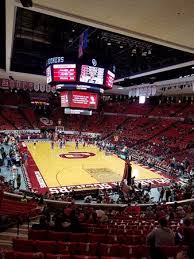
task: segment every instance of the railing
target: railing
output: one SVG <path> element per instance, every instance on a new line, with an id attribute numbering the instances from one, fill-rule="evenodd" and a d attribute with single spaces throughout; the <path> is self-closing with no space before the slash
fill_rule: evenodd
<path id="1" fill-rule="evenodd" d="M 91 206 L 91 207 L 110 208 L 124 209 L 130 205 L 126 204 L 103 204 L 99 203 L 95 204 L 80 202 L 75 202 L 74 204 L 78 206 L 82 206 L 86 207 Z M 54 200 L 44 199 L 44 202 L 53 207 L 62 207 L 71 204 L 71 202 L 59 201 Z M 8 192 L 4 192 L 4 195 L 8 198 L 9 198 L 17 200 L 21 200 L 23 196 L 19 194 L 10 193 Z M 174 203 L 181 204 L 194 203 L 194 198 L 191 199 L 188 199 L 179 201 L 171 202 L 167 202 L 164 204 L 171 205 L 176 204 Z M 145 204 L 132 204 L 131 207 L 135 206 L 139 206 L 143 208 L 147 207 L 148 206 L 153 206 L 156 204 L 154 203 L 147 204 L 147 203 Z M 32 199 L 32 197 L 28 196 L 27 197 L 28 200 Z M 33 192 L 32 194 L 34 194 Z"/>

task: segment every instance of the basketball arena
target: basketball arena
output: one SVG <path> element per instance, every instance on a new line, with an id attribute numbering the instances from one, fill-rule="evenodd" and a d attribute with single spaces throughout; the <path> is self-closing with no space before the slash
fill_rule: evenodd
<path id="1" fill-rule="evenodd" d="M 194 0 L 172 0 L 102 0 L 0 0 L 0 258 L 7 259 L 176 259 L 194 259 L 194 32 Z"/>

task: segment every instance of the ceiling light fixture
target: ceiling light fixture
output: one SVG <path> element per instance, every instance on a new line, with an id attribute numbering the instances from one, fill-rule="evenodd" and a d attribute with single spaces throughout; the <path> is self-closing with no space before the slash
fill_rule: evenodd
<path id="1" fill-rule="evenodd" d="M 123 47 L 123 45 L 120 45 L 121 50 Z"/>
<path id="2" fill-rule="evenodd" d="M 106 44 L 110 46 L 111 44 L 111 42 L 109 42 Z"/>

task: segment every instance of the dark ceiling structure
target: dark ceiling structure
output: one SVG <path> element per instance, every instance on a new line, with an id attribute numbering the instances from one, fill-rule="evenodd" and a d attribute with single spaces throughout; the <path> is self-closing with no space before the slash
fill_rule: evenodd
<path id="1" fill-rule="evenodd" d="M 147 42 L 102 30 L 51 16 L 18 7 L 16 14 L 16 20 L 12 54 L 11 61 L 11 70 L 13 71 L 41 75 L 45 75 L 45 63 L 48 58 L 54 56 L 64 56 L 67 61 L 78 62 L 78 54 L 79 40 L 81 33 L 88 29 L 88 46 L 83 55 L 82 61 L 88 61 L 94 58 L 98 61 L 98 65 L 103 66 L 110 67 L 114 65 L 116 69 L 116 78 L 121 78 L 148 71 L 193 60 L 194 56 L 193 54 Z M 125 80 L 119 84 L 125 86 L 153 81 L 162 80 L 184 76 L 185 73 L 191 73 L 190 68 L 185 68 L 145 77 L 132 80 Z"/>

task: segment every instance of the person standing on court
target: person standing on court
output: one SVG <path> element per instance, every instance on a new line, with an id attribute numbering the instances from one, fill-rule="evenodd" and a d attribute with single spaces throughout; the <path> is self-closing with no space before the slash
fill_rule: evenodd
<path id="1" fill-rule="evenodd" d="M 76 147 L 74 148 L 78 149 L 79 147 L 79 142 L 77 138 L 76 143 Z"/>
<path id="2" fill-rule="evenodd" d="M 28 153 L 26 151 L 23 156 L 23 157 L 25 168 L 28 164 Z"/>
<path id="3" fill-rule="evenodd" d="M 51 148 L 53 151 L 54 147 L 54 140 L 52 140 L 51 143 Z"/>
<path id="4" fill-rule="evenodd" d="M 19 191 L 21 184 L 21 175 L 19 174 L 17 174 L 16 182 L 17 184 L 17 188 Z"/>
<path id="5" fill-rule="evenodd" d="M 61 150 L 63 146 L 63 141 L 61 139 L 59 144 L 60 148 Z"/>

